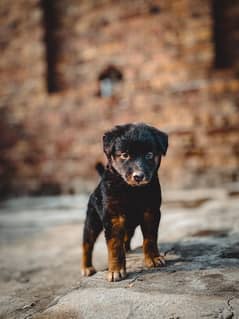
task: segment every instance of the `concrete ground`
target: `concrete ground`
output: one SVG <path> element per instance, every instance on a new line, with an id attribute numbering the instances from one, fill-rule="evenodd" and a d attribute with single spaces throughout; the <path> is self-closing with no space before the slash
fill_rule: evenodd
<path id="1" fill-rule="evenodd" d="M 162 210 L 163 215 L 159 233 L 159 244 L 161 252 L 165 253 L 167 262 L 166 267 L 152 270 L 144 268 L 141 248 L 142 238 L 139 229 L 136 233 L 133 243 L 134 250 L 127 257 L 128 278 L 118 283 L 108 283 L 105 278 L 107 253 L 103 236 L 98 239 L 94 254 L 95 265 L 100 272 L 89 278 L 81 278 L 80 267 L 82 224 L 88 195 L 76 196 L 25 198 L 8 200 L 0 204 L 0 319 L 20 318 L 50 319 L 127 318 L 165 318 L 169 319 L 184 318 L 239 318 L 239 185 L 229 185 L 223 189 L 210 189 L 186 191 L 168 191 L 163 195 L 164 203 Z"/>

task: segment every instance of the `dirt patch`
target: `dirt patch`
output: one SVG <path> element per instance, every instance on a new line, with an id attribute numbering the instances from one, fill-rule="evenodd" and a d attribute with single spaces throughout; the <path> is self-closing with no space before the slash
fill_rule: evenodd
<path id="1" fill-rule="evenodd" d="M 220 237 L 224 237 L 228 236 L 229 229 L 222 229 L 218 230 L 212 229 L 202 229 L 204 230 L 200 230 L 190 235 L 193 237 L 205 237 L 209 236 Z"/>

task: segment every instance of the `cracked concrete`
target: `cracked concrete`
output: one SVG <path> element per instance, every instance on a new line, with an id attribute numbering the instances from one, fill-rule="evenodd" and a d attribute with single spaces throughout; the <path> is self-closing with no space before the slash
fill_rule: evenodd
<path id="1" fill-rule="evenodd" d="M 224 313 L 224 318 L 225 318 L 229 319 L 234 317 L 233 305 L 232 307 L 231 303 L 234 298 L 233 296 L 232 298 L 230 298 L 227 300 L 228 308 L 229 309 L 225 309 L 226 313 Z"/>
<path id="2" fill-rule="evenodd" d="M 159 244 L 161 252 L 166 254 L 167 266 L 162 268 L 149 270 L 144 267 L 142 252 L 140 246 L 142 237 L 139 231 L 136 232 L 133 245 L 134 249 L 127 257 L 128 278 L 118 283 L 109 283 L 105 280 L 107 255 L 103 235 L 99 238 L 95 250 L 94 259 L 98 272 L 90 278 L 82 278 L 80 274 L 80 245 L 82 233 L 82 223 L 87 196 L 56 198 L 36 198 L 13 200 L 1 204 L 0 217 L 0 319 L 44 319 L 137 318 L 165 318 L 169 319 L 184 318 L 217 318 L 222 319 L 239 318 L 239 198 L 226 189 L 171 192 L 165 194 L 162 223 L 160 227 Z"/>

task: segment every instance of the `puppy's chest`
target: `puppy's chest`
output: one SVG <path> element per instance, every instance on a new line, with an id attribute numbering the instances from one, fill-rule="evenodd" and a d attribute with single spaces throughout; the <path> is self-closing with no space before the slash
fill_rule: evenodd
<path id="1" fill-rule="evenodd" d="M 125 207 L 126 227 L 134 227 L 141 223 L 144 213 L 150 211 L 157 211 L 160 207 L 160 195 L 159 193 L 157 198 L 157 196 L 152 196 L 155 194 L 144 194 L 144 195 L 136 193 L 128 197 L 127 202 L 126 200 Z"/>
<path id="2" fill-rule="evenodd" d="M 126 196 L 125 203 L 125 208 L 130 212 L 135 210 L 138 211 L 143 211 L 153 204 L 153 198 L 152 198 L 148 195 L 143 195 L 135 193 L 131 194 L 128 194 L 128 196 Z"/>
<path id="3" fill-rule="evenodd" d="M 138 215 L 150 209 L 155 209 L 160 208 L 161 198 L 160 188 L 159 190 L 143 191 L 127 191 L 116 194 L 112 194 L 108 197 L 111 204 L 111 208 L 116 212 L 131 216 L 134 215 Z"/>

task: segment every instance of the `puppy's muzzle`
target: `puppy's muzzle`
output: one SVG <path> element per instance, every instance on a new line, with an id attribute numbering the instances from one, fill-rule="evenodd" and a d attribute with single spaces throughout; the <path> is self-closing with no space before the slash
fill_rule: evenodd
<path id="1" fill-rule="evenodd" d="M 147 178 L 146 177 L 145 173 L 141 171 L 135 171 L 127 178 L 127 182 L 131 185 L 134 186 L 139 186 L 144 185 L 149 183 L 149 179 Z"/>
<path id="2" fill-rule="evenodd" d="M 145 178 L 144 173 L 140 172 L 134 172 L 132 175 L 135 182 L 138 183 L 142 182 L 144 179 Z"/>

